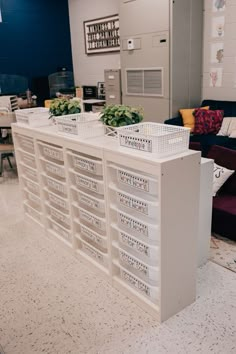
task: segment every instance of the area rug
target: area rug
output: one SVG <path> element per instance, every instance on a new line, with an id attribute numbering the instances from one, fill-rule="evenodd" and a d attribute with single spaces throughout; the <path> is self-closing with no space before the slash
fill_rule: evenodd
<path id="1" fill-rule="evenodd" d="M 211 261 L 216 263 L 236 273 L 236 242 L 233 241 L 222 237 L 217 235 L 218 236 L 215 235 L 211 237 L 210 258 Z"/>

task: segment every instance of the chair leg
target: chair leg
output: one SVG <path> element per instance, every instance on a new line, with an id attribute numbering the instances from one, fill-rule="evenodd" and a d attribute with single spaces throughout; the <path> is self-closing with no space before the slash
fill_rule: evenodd
<path id="1" fill-rule="evenodd" d="M 7 156 L 7 159 L 10 167 L 12 170 L 13 167 L 10 160 L 9 156 Z"/>
<path id="2" fill-rule="evenodd" d="M 0 177 L 2 175 L 3 167 L 3 158 L 1 152 L 0 154 Z"/>

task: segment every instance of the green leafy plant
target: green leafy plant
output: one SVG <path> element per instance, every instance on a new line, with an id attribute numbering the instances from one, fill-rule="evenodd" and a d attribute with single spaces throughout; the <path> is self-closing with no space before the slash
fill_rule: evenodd
<path id="1" fill-rule="evenodd" d="M 53 116 L 58 116 L 71 114 L 80 113 L 81 111 L 80 102 L 77 100 L 69 100 L 61 98 L 57 98 L 53 100 L 52 99 L 49 110 L 51 114 L 51 115 L 50 119 Z"/>
<path id="2" fill-rule="evenodd" d="M 143 111 L 141 107 L 139 108 L 135 108 L 130 106 L 122 105 L 107 105 L 109 106 L 105 106 L 102 112 L 101 111 L 102 115 L 99 119 L 106 125 L 113 127 L 119 127 L 127 125 L 135 124 L 141 122 L 143 119 Z"/>

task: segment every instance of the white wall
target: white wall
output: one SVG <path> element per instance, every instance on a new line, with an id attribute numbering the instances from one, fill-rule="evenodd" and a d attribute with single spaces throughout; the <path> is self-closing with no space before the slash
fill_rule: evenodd
<path id="1" fill-rule="evenodd" d="M 221 1 L 211 0 L 204 0 L 205 9 L 204 16 L 204 50 L 203 73 L 203 86 L 202 95 L 203 99 L 235 100 L 236 94 L 236 0 L 227 0 L 224 8 L 217 10 L 214 6 Z M 223 32 L 212 32 L 215 21 L 224 22 L 223 28 Z M 217 62 L 216 57 L 216 49 L 213 48 L 223 48 L 224 54 L 223 58 L 221 62 Z M 215 87 L 212 85 L 210 73 L 212 72 L 217 72 L 217 81 Z"/>
<path id="2" fill-rule="evenodd" d="M 120 52 L 92 55 L 85 55 L 84 36 L 83 21 L 90 20 L 119 13 L 119 0 L 68 0 L 69 4 L 70 27 L 71 31 L 71 38 L 73 62 L 73 66 L 75 81 L 75 85 L 95 85 L 100 81 L 104 81 L 104 69 L 116 69 L 120 67 Z"/>

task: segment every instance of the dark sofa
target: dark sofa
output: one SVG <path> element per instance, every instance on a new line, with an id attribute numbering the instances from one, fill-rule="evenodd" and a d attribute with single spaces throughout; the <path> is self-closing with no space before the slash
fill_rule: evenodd
<path id="1" fill-rule="evenodd" d="M 201 149 L 203 156 L 207 156 L 207 154 L 211 146 L 216 145 L 222 146 L 231 149 L 236 150 L 236 138 L 230 138 L 226 136 L 219 136 L 211 134 L 205 135 L 198 135 L 190 134 L 190 143 L 200 143 Z M 209 106 L 211 110 L 224 110 L 224 117 L 236 117 L 236 101 L 230 101 L 208 100 L 203 100 L 200 107 Z M 183 123 L 181 115 L 178 116 L 167 120 L 166 119 L 165 124 L 169 124 L 174 125 L 183 126 Z"/>
<path id="2" fill-rule="evenodd" d="M 236 172 L 234 172 L 220 189 L 215 197 L 213 197 L 212 227 L 213 232 L 220 235 L 231 239 L 236 241 Z M 215 163 L 228 169 L 236 171 L 236 151 L 219 146 L 216 145 L 211 147 L 208 153 L 207 157 L 213 159 L 214 159 Z"/>

